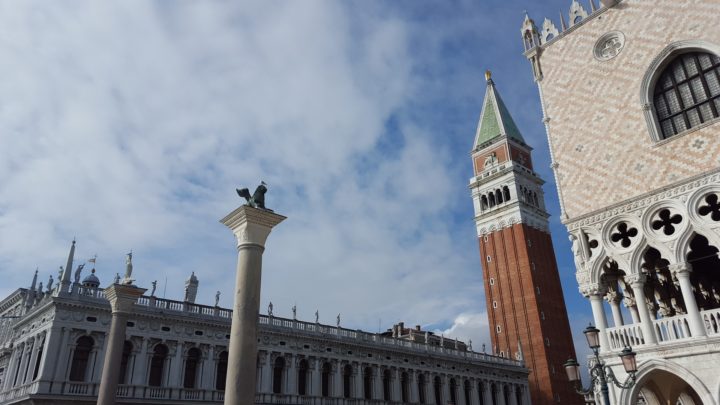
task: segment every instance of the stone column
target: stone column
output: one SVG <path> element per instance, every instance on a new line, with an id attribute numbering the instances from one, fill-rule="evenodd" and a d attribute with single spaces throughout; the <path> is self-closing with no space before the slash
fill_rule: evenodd
<path id="1" fill-rule="evenodd" d="M 313 359 L 311 362 L 311 368 L 313 369 L 310 396 L 322 397 L 322 371 L 323 361 L 320 359 Z"/>
<path id="2" fill-rule="evenodd" d="M 391 388 L 392 386 L 392 400 L 396 402 L 401 402 L 402 398 L 402 377 L 401 373 L 399 369 L 394 369 L 392 373 L 392 380 L 391 378 L 392 383 Z"/>
<path id="3" fill-rule="evenodd" d="M 274 358 L 271 354 L 266 352 L 263 357 L 264 361 L 261 360 L 261 365 L 262 369 L 261 376 L 261 380 L 260 384 L 262 393 L 272 393 L 272 377 L 274 362 Z"/>
<path id="4" fill-rule="evenodd" d="M 449 378 L 446 374 L 441 377 L 442 385 L 442 403 L 445 404 L 451 401 Z"/>
<path id="5" fill-rule="evenodd" d="M 465 388 L 465 384 L 464 379 L 460 378 L 459 382 L 456 386 L 457 392 L 456 396 L 457 400 L 457 404 L 455 405 L 464 405 L 470 402 L 470 398 L 466 398 Z"/>
<path id="6" fill-rule="evenodd" d="M 286 354 L 285 357 L 286 361 L 285 380 L 286 384 L 283 390 L 283 393 L 291 395 L 298 395 L 297 382 L 298 378 L 298 374 L 297 361 L 299 361 L 298 357 L 292 354 Z"/>
<path id="7" fill-rule="evenodd" d="M 38 375 L 38 381 L 40 381 L 39 393 L 45 393 L 49 391 L 49 383 L 52 379 L 53 368 L 55 361 L 52 356 L 57 355 L 59 349 L 63 334 L 62 328 L 51 328 L 45 336 L 45 343 L 42 356 L 40 368 Z"/>
<path id="8" fill-rule="evenodd" d="M 706 336 L 707 334 L 703 321 L 700 315 L 693 291 L 690 279 L 690 271 L 691 265 L 688 263 L 678 263 L 680 264 L 671 265 L 670 269 L 674 274 L 678 280 L 680 285 L 683 298 L 687 310 L 690 329 L 692 337 L 699 337 Z"/>
<path id="9" fill-rule="evenodd" d="M 18 346 L 13 349 L 13 351 L 11 354 L 10 360 L 6 369 L 5 378 L 3 386 L 1 387 L 3 391 L 8 391 L 12 386 L 14 377 L 14 373 L 17 366 L 16 365 L 18 358 L 22 352 L 21 347 Z"/>
<path id="10" fill-rule="evenodd" d="M 418 403 L 419 401 L 418 373 L 417 371 L 413 370 L 409 370 L 408 372 L 410 380 L 409 381 L 409 399 L 411 403 Z"/>
<path id="11" fill-rule="evenodd" d="M 122 358 L 122 353 L 125 340 L 125 333 L 128 318 L 137 300 L 147 290 L 128 284 L 114 284 L 105 289 L 105 294 L 111 306 L 112 313 L 112 317 L 110 329 L 108 336 L 107 349 L 105 354 L 97 404 L 100 405 L 114 405 L 116 401 L 116 395 L 119 378 L 120 365 Z"/>
<path id="12" fill-rule="evenodd" d="M 481 382 L 483 389 L 482 393 L 484 400 L 484 404 L 493 404 L 492 396 L 492 392 L 491 391 L 493 388 L 492 384 L 491 384 L 486 380 L 485 380 Z"/>
<path id="13" fill-rule="evenodd" d="M 609 340 L 607 334 L 607 321 L 603 301 L 603 297 L 605 293 L 605 289 L 597 285 L 589 287 L 591 288 L 583 293 L 589 298 L 596 328 L 599 330 L 600 345 L 601 345 L 600 349 L 601 353 L 610 349 Z"/>
<path id="14" fill-rule="evenodd" d="M 496 390 L 495 392 L 497 400 L 497 401 L 496 405 L 508 405 L 505 400 L 504 389 L 505 384 L 503 383 L 499 383 L 495 385 Z"/>
<path id="15" fill-rule="evenodd" d="M 229 346 L 228 367 L 224 405 L 249 405 L 255 403 L 255 394 L 257 355 L 257 329 L 260 301 L 262 257 L 266 240 L 272 228 L 283 221 L 285 217 L 264 209 L 259 209 L 248 206 L 241 206 L 220 221 L 232 230 L 237 240 L 238 258 L 236 273 L 234 301 Z"/>
<path id="16" fill-rule="evenodd" d="M 183 387 L 183 375 L 184 351 L 184 341 L 177 341 L 175 347 L 175 351 L 174 356 L 171 360 L 170 367 L 168 382 L 168 387 L 176 387 L 178 388 Z"/>
<path id="17" fill-rule="evenodd" d="M 343 384 L 344 386 L 343 375 L 343 365 L 340 361 L 334 360 L 333 363 L 333 369 L 334 373 L 331 392 L 334 392 L 334 396 L 338 398 L 342 398 L 344 389 Z"/>
<path id="18" fill-rule="evenodd" d="M 620 303 L 623 297 L 616 291 L 608 291 L 606 298 L 611 308 L 613 318 L 614 326 L 619 327 L 624 325 L 623 317 L 621 312 Z"/>
<path id="19" fill-rule="evenodd" d="M 142 338 L 142 342 L 140 348 L 135 354 L 135 358 L 136 358 L 134 366 L 133 380 L 132 381 L 133 385 L 138 385 L 142 386 L 147 385 L 147 381 L 148 361 L 149 354 L 147 353 L 148 345 L 148 338 Z"/>
<path id="20" fill-rule="evenodd" d="M 51 377 L 53 381 L 65 382 L 67 380 L 68 364 L 72 352 L 70 349 L 69 341 L 71 332 L 69 328 L 62 328 L 63 331 L 60 345 L 57 351 L 55 366 Z M 59 393 L 62 386 L 61 384 L 54 384 L 52 391 L 58 393 Z"/>
<path id="21" fill-rule="evenodd" d="M 216 357 L 214 349 L 215 349 L 214 345 L 210 345 L 208 349 L 207 353 L 203 361 L 203 369 L 201 388 L 207 390 L 214 390 L 215 388 L 214 382 L 215 378 L 216 366 Z"/>
<path id="22" fill-rule="evenodd" d="M 629 311 L 631 315 L 632 323 L 637 325 L 640 321 L 639 315 L 636 303 L 634 296 L 632 296 L 626 295 L 623 300 L 626 307 Z"/>
<path id="23" fill-rule="evenodd" d="M 364 368 L 362 364 L 358 364 L 354 369 L 353 378 L 354 376 L 354 393 L 353 398 L 364 399 L 364 374 L 363 372 Z"/>
<path id="24" fill-rule="evenodd" d="M 20 386 L 24 384 L 26 374 L 33 343 L 33 339 L 27 339 L 24 344 L 20 359 L 20 366 L 17 373 L 14 377 L 13 385 Z"/>
<path id="25" fill-rule="evenodd" d="M 646 299 L 644 289 L 645 275 L 641 274 L 633 274 L 625 276 L 625 280 L 629 281 L 633 290 L 640 318 L 643 333 L 643 337 L 645 344 L 656 344 L 657 341 L 651 316 L 646 303 Z"/>
<path id="26" fill-rule="evenodd" d="M 378 365 L 373 368 L 373 377 L 372 381 L 373 391 L 373 399 L 383 400 L 383 393 L 384 395 L 383 389 L 382 370 Z"/>
<path id="27" fill-rule="evenodd" d="M 509 400 L 510 404 L 508 405 L 519 405 L 516 393 L 515 386 L 512 384 L 509 385 L 510 393 L 509 397 L 510 401 Z"/>
<path id="28" fill-rule="evenodd" d="M 479 405 L 480 403 L 478 388 L 478 381 L 474 380 L 471 380 L 470 384 L 470 395 L 469 404 L 472 405 Z"/>

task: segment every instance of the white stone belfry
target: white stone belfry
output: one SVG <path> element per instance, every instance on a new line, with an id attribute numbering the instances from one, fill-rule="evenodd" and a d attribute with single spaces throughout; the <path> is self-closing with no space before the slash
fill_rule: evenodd
<path id="1" fill-rule="evenodd" d="M 238 256 L 234 301 L 229 346 L 225 398 L 223 403 L 235 405 L 249 405 L 255 403 L 257 351 L 257 334 L 260 300 L 262 264 L 262 256 L 267 238 L 273 228 L 286 218 L 269 210 L 255 208 L 248 206 L 241 206 L 219 221 L 232 230 L 237 240 Z"/>

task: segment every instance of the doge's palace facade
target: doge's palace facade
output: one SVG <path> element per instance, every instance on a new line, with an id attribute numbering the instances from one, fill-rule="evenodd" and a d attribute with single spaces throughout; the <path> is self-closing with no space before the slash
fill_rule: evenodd
<path id="1" fill-rule="evenodd" d="M 717 372 L 720 346 L 720 148 L 720 27 L 717 23 L 720 3 L 708 0 L 676 1 L 603 1 L 599 4 L 572 2 L 568 17 L 556 25 L 547 18 L 540 27 L 527 16 L 522 29 L 523 42 L 540 95 L 564 222 L 570 232 L 580 291 L 590 301 L 596 326 L 601 330 L 601 356 L 624 378 L 617 354 L 627 345 L 637 352 L 639 370 L 634 388 L 610 392 L 614 404 L 720 404 L 720 378 Z"/>

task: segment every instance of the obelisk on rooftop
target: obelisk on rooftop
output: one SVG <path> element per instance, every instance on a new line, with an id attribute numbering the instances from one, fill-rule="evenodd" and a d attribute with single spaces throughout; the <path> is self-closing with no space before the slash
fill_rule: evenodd
<path id="1" fill-rule="evenodd" d="M 247 200 L 247 204 L 239 207 L 220 221 L 232 230 L 237 240 L 238 257 L 230 338 L 224 404 L 229 405 L 250 405 L 255 404 L 257 348 L 257 332 L 259 315 L 262 265 L 262 258 L 267 238 L 273 228 L 286 218 L 265 208 L 264 195 L 267 189 L 263 182 L 251 197 L 247 189 L 237 190 L 238 194 Z"/>

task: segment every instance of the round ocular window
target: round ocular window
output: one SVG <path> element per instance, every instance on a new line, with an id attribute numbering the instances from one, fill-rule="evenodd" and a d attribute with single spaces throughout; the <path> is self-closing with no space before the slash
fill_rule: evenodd
<path id="1" fill-rule="evenodd" d="M 623 33 L 619 31 L 611 31 L 601 36 L 596 43 L 594 47 L 594 55 L 597 60 L 602 61 L 606 61 L 614 58 L 621 52 L 625 44 L 625 37 Z"/>

